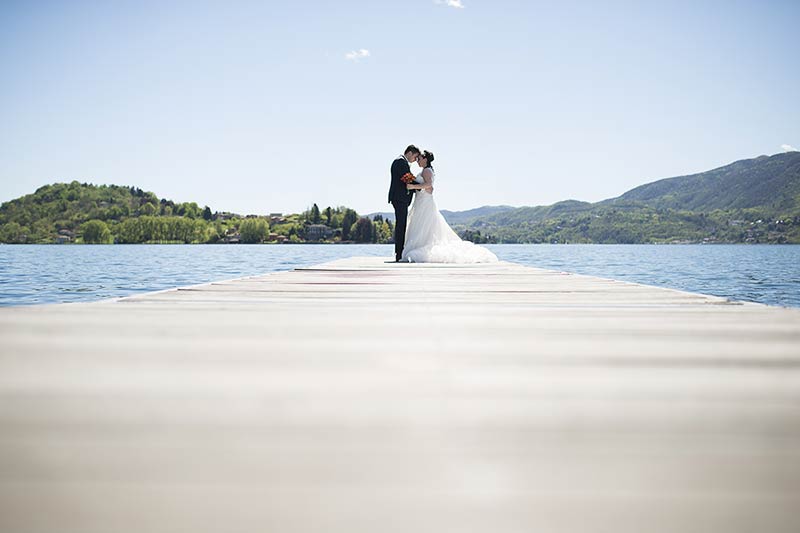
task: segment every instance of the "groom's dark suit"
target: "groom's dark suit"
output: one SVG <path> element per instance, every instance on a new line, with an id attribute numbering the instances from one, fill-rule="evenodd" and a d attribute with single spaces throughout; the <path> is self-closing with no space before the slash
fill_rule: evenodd
<path id="1" fill-rule="evenodd" d="M 391 164 L 391 180 L 388 198 L 389 203 L 393 204 L 395 215 L 395 231 L 394 235 L 396 260 L 401 260 L 405 238 L 407 222 L 408 208 L 416 190 L 408 190 L 405 183 L 400 179 L 407 173 L 410 173 L 410 169 L 409 164 L 405 157 L 401 155 Z"/>

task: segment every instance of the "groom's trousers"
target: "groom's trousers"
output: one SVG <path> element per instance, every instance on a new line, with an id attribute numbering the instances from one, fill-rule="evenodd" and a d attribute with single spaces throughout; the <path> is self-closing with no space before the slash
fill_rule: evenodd
<path id="1" fill-rule="evenodd" d="M 393 202 L 392 204 L 394 208 L 395 216 L 395 230 L 394 234 L 395 248 L 395 255 L 397 260 L 401 260 L 404 244 L 407 224 L 408 204 L 397 202 Z"/>

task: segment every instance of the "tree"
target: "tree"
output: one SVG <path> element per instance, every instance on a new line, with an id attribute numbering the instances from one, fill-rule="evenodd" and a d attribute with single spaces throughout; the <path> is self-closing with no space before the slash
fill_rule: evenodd
<path id="1" fill-rule="evenodd" d="M 240 225 L 239 230 L 241 242 L 246 243 L 260 243 L 267 239 L 269 232 L 269 227 L 267 221 L 262 218 L 246 218 Z"/>
<path id="2" fill-rule="evenodd" d="M 368 218 L 364 217 L 358 219 L 355 230 L 354 240 L 359 243 L 368 243 L 373 241 L 373 223 Z"/>
<path id="3" fill-rule="evenodd" d="M 393 235 L 392 230 L 389 224 L 385 219 L 381 222 L 376 224 L 376 241 L 379 243 L 387 243 L 391 240 Z"/>
<path id="4" fill-rule="evenodd" d="M 333 211 L 329 205 L 325 210 L 326 222 L 327 226 L 331 226 L 332 223 Z"/>
<path id="5" fill-rule="evenodd" d="M 201 211 L 199 207 L 196 202 L 184 202 L 186 203 L 176 204 L 175 213 L 182 216 L 185 216 L 192 219 L 197 218 L 201 215 Z"/>
<path id="6" fill-rule="evenodd" d="M 83 232 L 83 242 L 89 244 L 109 244 L 114 242 L 110 231 L 106 223 L 100 220 L 91 220 L 83 224 L 82 228 Z"/>
<path id="7" fill-rule="evenodd" d="M 213 220 L 212 219 L 212 213 L 209 207 L 205 205 L 202 216 L 204 220 L 209 221 Z"/>
<path id="8" fill-rule="evenodd" d="M 322 220 L 321 217 L 320 210 L 317 204 L 315 202 L 312 207 L 311 214 L 311 222 L 314 224 L 320 224 Z"/>
<path id="9" fill-rule="evenodd" d="M 351 240 L 351 229 L 352 225 L 356 222 L 357 218 L 357 214 L 354 210 L 350 209 L 346 209 L 342 221 L 342 232 L 341 241 Z"/>
<path id="10" fill-rule="evenodd" d="M 26 242 L 28 229 L 14 221 L 4 224 L 0 229 L 0 242 L 9 243 L 22 243 Z"/>

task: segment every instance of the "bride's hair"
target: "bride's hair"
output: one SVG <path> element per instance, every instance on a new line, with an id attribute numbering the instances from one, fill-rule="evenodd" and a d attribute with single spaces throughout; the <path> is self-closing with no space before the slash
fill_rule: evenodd
<path id="1" fill-rule="evenodd" d="M 426 168 L 432 168 L 432 163 L 434 160 L 434 154 L 428 150 L 424 150 L 422 156 L 424 158 L 427 160 L 427 164 Z"/>

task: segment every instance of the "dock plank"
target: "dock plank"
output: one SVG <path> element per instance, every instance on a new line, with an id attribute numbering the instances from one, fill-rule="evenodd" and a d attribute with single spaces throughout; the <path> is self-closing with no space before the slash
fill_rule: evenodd
<path id="1" fill-rule="evenodd" d="M 454 532 L 797 531 L 800 517 L 800 310 L 730 301 L 724 298 L 504 263 L 485 265 L 393 264 L 381 258 L 351 258 L 305 268 L 95 302 L 0 309 L 0 531 L 106 532 L 111 531 Z"/>

